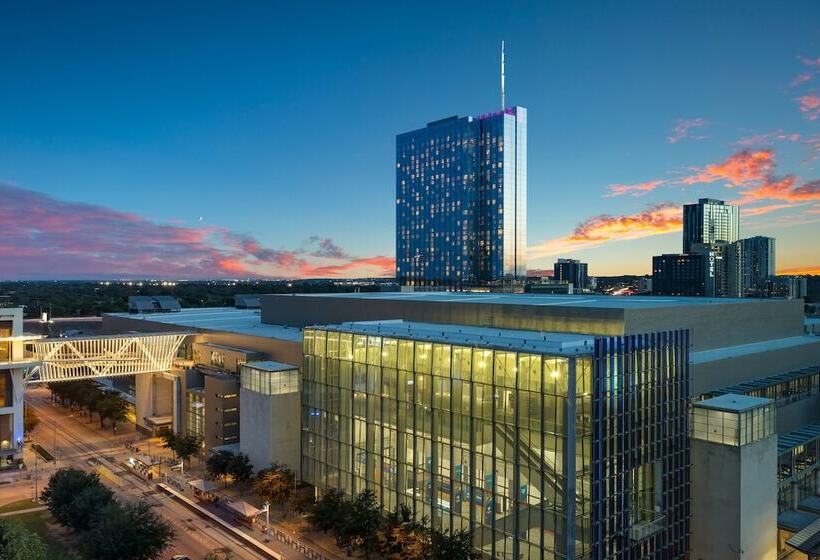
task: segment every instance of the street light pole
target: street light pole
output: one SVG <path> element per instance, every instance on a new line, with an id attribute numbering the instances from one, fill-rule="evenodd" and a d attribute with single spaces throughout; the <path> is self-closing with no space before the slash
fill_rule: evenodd
<path id="1" fill-rule="evenodd" d="M 55 468 L 57 465 L 58 458 L 57 455 L 58 455 L 56 443 L 56 422 L 54 422 L 53 424 L 52 422 L 53 432 L 53 446 L 54 452 Z"/>
<path id="2" fill-rule="evenodd" d="M 38 462 L 37 451 L 35 447 L 34 449 L 34 444 L 32 444 L 32 449 L 34 453 L 35 457 L 35 490 L 34 501 L 37 502 L 39 501 L 39 497 L 38 474 Z"/>

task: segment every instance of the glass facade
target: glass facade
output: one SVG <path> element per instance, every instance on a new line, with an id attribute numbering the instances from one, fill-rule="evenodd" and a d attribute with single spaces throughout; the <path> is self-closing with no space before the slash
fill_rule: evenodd
<path id="1" fill-rule="evenodd" d="M 703 198 L 694 204 L 683 205 L 683 252 L 689 252 L 693 244 L 700 243 L 710 244 L 717 242 L 733 243 L 739 239 L 739 207 L 728 204 L 721 200 Z"/>
<path id="2" fill-rule="evenodd" d="M 431 123 L 425 128 L 396 136 L 397 277 L 401 285 L 459 287 L 483 284 L 509 279 L 524 279 L 526 272 L 527 112 L 521 106 L 478 117 L 453 117 Z"/>
<path id="3" fill-rule="evenodd" d="M 273 371 L 266 369 L 262 369 L 245 364 L 240 367 L 240 385 L 244 389 L 265 395 L 292 393 L 299 391 L 299 373 L 297 368 L 289 370 L 279 370 Z"/>
<path id="4" fill-rule="evenodd" d="M 373 489 L 387 511 L 404 504 L 412 509 L 417 519 L 425 517 L 439 530 L 470 529 L 475 547 L 487 558 L 551 559 L 620 557 L 597 555 L 594 543 L 595 397 L 595 368 L 592 354 L 565 356 L 482 345 L 451 344 L 441 340 L 380 336 L 341 327 L 304 329 L 304 344 L 302 412 L 302 478 L 321 489 L 336 488 L 351 494 Z M 663 493 L 669 463 L 661 453 L 634 472 L 631 495 L 641 507 L 655 508 L 654 495 L 648 488 L 657 488 L 657 507 L 662 510 L 674 498 Z M 657 554 L 651 558 L 674 558 L 654 540 L 643 548 Z M 667 528 L 666 524 L 648 533 L 655 536 Z M 643 519 L 635 515 L 625 529 Z M 648 537 L 631 535 L 643 542 Z"/>
<path id="5" fill-rule="evenodd" d="M 203 390 L 200 388 L 187 389 L 186 396 L 186 430 L 187 434 L 197 437 L 200 441 L 204 440 L 205 433 L 204 426 L 205 422 L 204 417 L 205 399 Z"/>

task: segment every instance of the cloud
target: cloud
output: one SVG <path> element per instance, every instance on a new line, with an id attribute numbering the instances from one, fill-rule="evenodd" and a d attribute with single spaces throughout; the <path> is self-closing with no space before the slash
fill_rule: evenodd
<path id="1" fill-rule="evenodd" d="M 795 77 L 789 85 L 789 87 L 794 88 L 799 86 L 812 80 L 814 76 L 820 72 L 820 58 L 816 59 L 811 59 L 806 57 L 798 56 L 797 58 L 806 69 Z"/>
<path id="2" fill-rule="evenodd" d="M 274 249 L 264 246 L 253 237 L 214 226 L 192 227 L 159 223 L 135 214 L 96 205 L 60 200 L 41 193 L 0 182 L 0 260 L 4 265 L 0 272 L 3 278 L 121 278 L 126 277 L 183 279 L 253 277 L 282 278 L 337 276 L 342 273 L 352 276 L 392 275 L 392 259 L 384 256 L 366 257 L 349 256 L 329 238 L 318 238 L 311 250 Z"/>
<path id="3" fill-rule="evenodd" d="M 710 183 L 721 180 L 726 181 L 734 186 L 738 186 L 765 179 L 771 172 L 773 166 L 774 152 L 768 149 L 764 150 L 744 150 L 734 154 L 721 163 L 710 164 L 699 170 L 695 174 L 683 178 L 680 182 L 687 185 L 702 183 Z"/>
<path id="4" fill-rule="evenodd" d="M 799 142 L 802 138 L 799 133 L 787 133 L 782 130 L 777 130 L 772 132 L 768 133 L 754 135 L 742 138 L 736 142 L 737 145 L 742 146 L 756 147 L 773 145 L 776 142 Z"/>
<path id="5" fill-rule="evenodd" d="M 743 217 L 750 217 L 762 215 L 766 214 L 783 209 L 793 208 L 793 204 L 771 204 L 767 205 L 754 207 L 744 208 L 742 212 Z"/>
<path id="6" fill-rule="evenodd" d="M 667 143 L 674 144 L 684 139 L 699 140 L 706 138 L 705 136 L 699 135 L 695 135 L 693 131 L 706 126 L 710 123 L 702 118 L 694 118 L 692 119 L 682 119 L 678 120 L 670 132 L 667 138 Z"/>
<path id="7" fill-rule="evenodd" d="M 615 197 L 630 194 L 633 196 L 642 196 L 654 190 L 665 183 L 665 180 L 653 180 L 631 185 L 623 184 L 611 184 L 608 186 L 609 192 L 603 196 L 605 197 Z"/>
<path id="8" fill-rule="evenodd" d="M 813 94 L 806 94 L 808 95 L 801 96 L 796 99 L 799 105 L 799 109 L 809 121 L 815 121 L 820 115 L 820 96 Z"/>
<path id="9" fill-rule="evenodd" d="M 679 205 L 671 203 L 661 203 L 638 213 L 616 216 L 605 214 L 592 217 L 579 224 L 571 234 L 537 244 L 528 248 L 528 257 L 537 258 L 564 254 L 614 241 L 629 240 L 678 231 L 682 223 L 682 211 Z"/>

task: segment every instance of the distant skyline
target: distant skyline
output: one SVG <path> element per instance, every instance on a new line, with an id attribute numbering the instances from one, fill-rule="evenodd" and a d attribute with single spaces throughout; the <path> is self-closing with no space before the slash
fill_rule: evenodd
<path id="1" fill-rule="evenodd" d="M 6 3 L 0 23 L 0 239 L 0 279 L 334 277 L 393 276 L 395 238 L 395 135 L 450 115 L 476 115 L 499 109 L 499 48 L 506 40 L 506 103 L 528 108 L 528 266 L 548 270 L 559 256 L 588 261 L 590 276 L 650 273 L 652 255 L 680 251 L 682 205 L 706 196 L 741 205 L 741 236 L 768 235 L 777 238 L 778 273 L 820 272 L 820 5 L 816 2 L 717 4 L 698 1 L 681 5 L 529 2 L 477 5 L 466 2 L 363 3 L 319 2 L 44 2 Z"/>

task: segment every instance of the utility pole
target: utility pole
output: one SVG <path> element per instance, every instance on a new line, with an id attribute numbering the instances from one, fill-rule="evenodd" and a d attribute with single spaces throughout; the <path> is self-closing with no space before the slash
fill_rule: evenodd
<path id="1" fill-rule="evenodd" d="M 35 490 L 34 501 L 39 503 L 39 495 L 38 472 L 38 457 L 37 450 L 32 443 L 32 449 L 34 453 L 35 457 Z"/>

